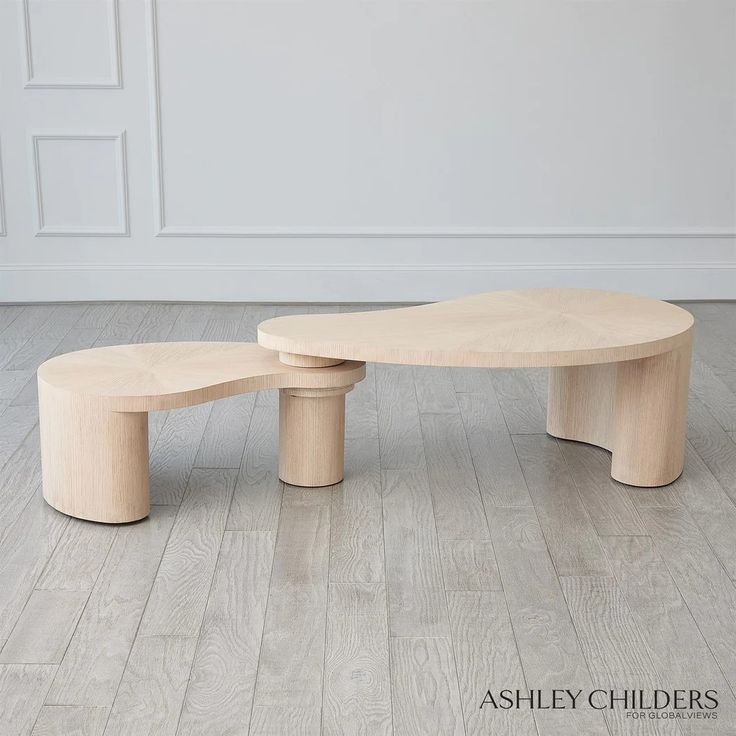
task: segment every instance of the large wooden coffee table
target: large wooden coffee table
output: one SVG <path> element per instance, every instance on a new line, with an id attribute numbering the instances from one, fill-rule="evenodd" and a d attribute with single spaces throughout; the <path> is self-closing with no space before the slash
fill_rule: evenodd
<path id="1" fill-rule="evenodd" d="M 334 366 L 346 360 L 437 366 L 504 368 L 550 367 L 547 430 L 552 436 L 595 444 L 612 452 L 612 478 L 633 486 L 657 486 L 670 483 L 682 473 L 693 320 L 690 313 L 674 305 L 646 297 L 586 289 L 528 289 L 480 294 L 443 302 L 398 309 L 344 314 L 290 316 L 267 320 L 258 326 L 258 343 L 279 353 L 280 362 L 304 368 Z"/>

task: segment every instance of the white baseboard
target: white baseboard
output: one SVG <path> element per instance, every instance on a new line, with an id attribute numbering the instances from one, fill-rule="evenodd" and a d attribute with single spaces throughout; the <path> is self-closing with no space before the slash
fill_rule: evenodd
<path id="1" fill-rule="evenodd" d="M 396 302 L 433 301 L 469 293 L 508 288 L 560 286 L 597 288 L 640 293 L 666 299 L 736 299 L 736 261 L 716 262 L 685 263 L 532 263 L 518 264 L 508 263 L 401 265 L 350 265 L 279 264 L 275 265 L 211 264 L 172 265 L 168 264 L 17 264 L 0 266 L 0 302 L 131 300 L 190 301 L 357 302 L 365 301 Z"/>

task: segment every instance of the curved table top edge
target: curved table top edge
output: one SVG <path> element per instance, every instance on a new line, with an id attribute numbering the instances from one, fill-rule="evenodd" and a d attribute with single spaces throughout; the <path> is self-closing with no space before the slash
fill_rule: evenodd
<path id="1" fill-rule="evenodd" d="M 51 358 L 40 365 L 36 373 L 40 388 L 43 383 L 56 392 L 64 393 L 76 399 L 88 399 L 106 410 L 124 412 L 146 412 L 182 408 L 255 391 L 286 388 L 305 389 L 319 389 L 348 388 L 365 378 L 365 363 L 361 361 L 346 361 L 337 365 L 321 368 L 305 368 L 287 365 L 280 362 L 277 353 L 261 347 L 254 343 L 204 343 L 197 341 L 190 343 L 145 343 L 99 347 L 67 353 Z M 64 381 L 54 380 L 54 368 L 61 364 L 84 359 L 105 351 L 129 348 L 152 350 L 163 347 L 198 345 L 214 346 L 246 346 L 257 349 L 261 359 L 266 358 L 270 363 L 269 370 L 209 383 L 203 378 L 202 385 L 171 392 L 140 392 L 118 393 L 95 390 L 81 390 L 76 387 L 62 385 Z"/>

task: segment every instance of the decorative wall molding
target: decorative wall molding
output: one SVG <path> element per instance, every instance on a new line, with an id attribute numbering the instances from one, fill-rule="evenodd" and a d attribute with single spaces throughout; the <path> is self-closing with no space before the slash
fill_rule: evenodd
<path id="1" fill-rule="evenodd" d="M 166 210 L 161 118 L 161 92 L 158 33 L 159 29 L 157 0 L 150 0 L 148 18 L 148 64 L 150 77 L 149 98 L 152 133 L 155 237 L 258 238 L 483 238 L 489 239 L 506 238 L 566 238 L 707 238 L 730 239 L 736 238 L 736 228 L 732 226 L 693 228 L 674 227 L 648 228 L 614 227 L 594 228 L 514 227 L 463 226 L 412 228 L 380 227 L 310 227 L 240 226 L 222 225 L 192 226 L 168 224 L 166 220 Z"/>
<path id="2" fill-rule="evenodd" d="M 0 292 L 4 301 L 75 301 L 83 294 L 86 300 L 232 301 L 259 302 L 410 302 L 439 300 L 464 294 L 507 288 L 559 286 L 623 290 L 666 299 L 733 299 L 736 280 L 736 262 L 729 261 L 654 263 L 562 263 L 368 264 L 320 264 L 164 263 L 8 264 L 0 267 Z"/>
<path id="3" fill-rule="evenodd" d="M 111 17 L 109 27 L 109 41 L 112 76 L 108 79 L 90 79 L 38 78 L 34 72 L 32 32 L 30 18 L 30 0 L 22 0 L 22 10 L 21 14 L 22 34 L 24 40 L 26 75 L 25 88 L 52 89 L 101 89 L 122 88 L 123 84 L 122 78 L 121 45 L 119 15 L 119 0 L 107 0 L 111 10 Z"/>
<path id="4" fill-rule="evenodd" d="M 35 200 L 36 204 L 37 228 L 36 236 L 68 237 L 73 236 L 117 237 L 130 235 L 126 140 L 125 130 L 118 133 L 88 133 L 80 134 L 58 133 L 31 133 L 30 138 Z M 118 183 L 118 206 L 121 217 L 121 226 L 100 227 L 94 226 L 55 227 L 47 225 L 45 216 L 38 146 L 38 142 L 44 140 L 74 140 L 78 141 L 99 140 L 115 141 Z"/>

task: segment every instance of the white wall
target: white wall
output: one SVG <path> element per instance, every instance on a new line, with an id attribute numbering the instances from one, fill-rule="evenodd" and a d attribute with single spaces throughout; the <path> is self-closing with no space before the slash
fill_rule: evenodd
<path id="1" fill-rule="evenodd" d="M 526 285 L 584 285 L 643 292 L 670 298 L 736 298 L 736 3 L 732 0 L 546 0 L 535 3 L 515 0 L 226 0 L 0 0 L 0 146 L 3 189 L 0 201 L 0 301 L 75 299 L 410 300 L 442 298 L 465 292 Z"/>

